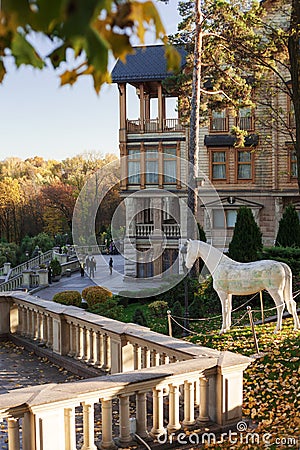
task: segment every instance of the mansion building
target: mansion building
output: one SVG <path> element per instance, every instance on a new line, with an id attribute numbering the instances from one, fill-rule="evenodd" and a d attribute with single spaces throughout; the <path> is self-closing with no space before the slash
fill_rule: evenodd
<path id="1" fill-rule="evenodd" d="M 118 60 L 112 72 L 113 82 L 118 84 L 120 122 L 119 139 L 121 162 L 121 194 L 124 199 L 126 214 L 126 236 L 124 241 L 125 271 L 126 276 L 147 278 L 164 273 L 182 272 L 181 247 L 187 236 L 187 172 L 185 162 L 188 157 L 189 127 L 184 126 L 176 110 L 176 99 L 170 98 L 162 83 L 168 76 L 163 46 L 154 45 L 143 48 L 137 47 L 134 55 L 128 55 L 126 65 Z M 279 220 L 286 205 L 292 203 L 300 210 L 296 172 L 296 161 L 288 134 L 280 131 L 280 127 L 264 125 L 260 127 L 258 117 L 265 112 L 258 106 L 256 109 L 242 108 L 238 117 L 234 117 L 230 110 L 212 111 L 206 124 L 201 126 L 198 158 L 199 164 L 199 173 L 208 178 L 215 189 L 219 198 L 198 205 L 197 221 L 203 226 L 208 242 L 217 247 L 227 249 L 232 237 L 238 209 L 243 205 L 250 208 L 262 232 L 264 245 L 272 246 L 276 238 Z M 277 97 L 272 99 L 274 106 L 284 111 L 288 129 L 293 129 L 293 116 L 290 102 L 284 92 L 279 92 Z M 231 130 L 237 124 L 248 133 L 244 147 L 237 148 Z M 164 242 L 164 250 L 148 260 L 144 257 L 151 246 L 154 252 L 159 232 Z M 185 52 L 180 50 L 184 67 Z"/>

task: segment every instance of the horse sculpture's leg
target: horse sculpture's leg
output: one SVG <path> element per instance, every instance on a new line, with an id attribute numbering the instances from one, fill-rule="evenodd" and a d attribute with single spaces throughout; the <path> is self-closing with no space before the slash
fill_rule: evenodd
<path id="1" fill-rule="evenodd" d="M 222 307 L 222 326 L 220 332 L 221 335 L 230 329 L 231 321 L 231 295 L 226 293 L 226 292 L 217 290 L 217 293 L 220 299 Z"/>
<path id="2" fill-rule="evenodd" d="M 300 324 L 297 312 L 297 305 L 295 301 L 294 300 L 290 300 L 289 305 L 290 307 L 290 311 L 288 311 L 292 314 L 294 322 L 294 329 L 295 331 L 300 330 Z"/>
<path id="3" fill-rule="evenodd" d="M 274 333 L 281 330 L 282 328 L 282 320 L 285 304 L 282 290 L 278 290 L 268 289 L 269 294 L 271 295 L 274 301 L 277 308 L 277 324 Z"/>

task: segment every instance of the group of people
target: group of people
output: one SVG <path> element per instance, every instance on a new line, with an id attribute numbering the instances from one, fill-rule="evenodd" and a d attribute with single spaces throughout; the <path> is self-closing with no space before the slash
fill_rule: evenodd
<path id="1" fill-rule="evenodd" d="M 80 268 L 81 276 L 84 277 L 84 276 L 85 270 L 92 279 L 95 275 L 96 269 L 96 261 L 93 255 L 91 258 L 88 256 L 87 256 L 84 263 L 82 264 L 81 264 Z M 111 256 L 109 262 L 109 267 L 110 275 L 112 275 L 113 265 L 113 260 Z"/>

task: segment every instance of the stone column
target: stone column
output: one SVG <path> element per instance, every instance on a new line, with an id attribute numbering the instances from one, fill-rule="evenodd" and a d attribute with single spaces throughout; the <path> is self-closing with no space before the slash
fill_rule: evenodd
<path id="1" fill-rule="evenodd" d="M 136 395 L 136 433 L 143 438 L 147 437 L 148 436 L 147 429 L 147 400 L 146 393 L 142 392 L 138 392 Z"/>
<path id="2" fill-rule="evenodd" d="M 48 322 L 47 326 L 48 330 L 48 334 L 47 347 L 52 348 L 53 346 L 53 321 L 51 315 L 48 315 L 47 318 L 47 322 Z"/>
<path id="3" fill-rule="evenodd" d="M 96 346 L 95 350 L 96 354 L 96 358 L 95 367 L 100 368 L 102 368 L 103 364 L 103 335 L 101 335 L 101 333 L 97 331 L 96 334 Z"/>
<path id="4" fill-rule="evenodd" d="M 129 412 L 129 396 L 127 395 L 122 395 L 119 397 L 119 401 L 120 427 L 119 426 L 120 431 L 119 442 L 122 444 L 127 444 L 132 441 L 130 434 Z"/>
<path id="5" fill-rule="evenodd" d="M 76 345 L 74 345 L 75 337 L 75 331 L 74 326 L 72 322 L 71 322 L 66 325 L 68 325 L 69 333 L 69 340 L 70 344 L 69 349 L 68 356 L 73 357 L 75 356 L 75 353 Z"/>
<path id="6" fill-rule="evenodd" d="M 96 361 L 97 356 L 96 355 L 96 333 L 95 331 L 91 329 L 90 332 L 90 355 L 89 364 L 94 365 Z"/>
<path id="7" fill-rule="evenodd" d="M 8 440 L 9 450 L 20 450 L 20 442 L 19 423 L 19 419 L 12 418 L 8 418 Z"/>
<path id="8" fill-rule="evenodd" d="M 23 446 L 23 450 L 36 450 L 35 432 L 34 415 L 30 412 L 26 412 L 24 415 L 22 422 L 22 428 Z"/>
<path id="9" fill-rule="evenodd" d="M 85 362 L 88 362 L 90 358 L 90 344 L 89 333 L 89 329 L 85 328 L 84 327 L 83 334 L 83 356 L 82 360 Z"/>
<path id="10" fill-rule="evenodd" d="M 64 411 L 64 420 L 65 438 L 65 442 L 66 450 L 75 450 L 76 448 L 76 434 L 75 413 L 75 408 L 65 408 Z"/>
<path id="11" fill-rule="evenodd" d="M 48 338 L 48 328 L 47 315 L 45 313 L 42 315 L 42 319 L 43 335 L 43 343 L 46 344 L 47 344 Z"/>
<path id="12" fill-rule="evenodd" d="M 165 434 L 165 430 L 163 424 L 163 389 L 161 388 L 153 388 L 153 426 L 151 430 L 150 434 L 153 438 L 157 438 L 160 435 Z"/>
<path id="13" fill-rule="evenodd" d="M 143 347 L 143 368 L 149 368 L 150 366 L 150 351 L 147 347 Z"/>
<path id="14" fill-rule="evenodd" d="M 76 353 L 75 358 L 78 359 L 82 359 L 83 355 L 83 331 L 82 327 L 78 324 L 76 327 Z"/>
<path id="15" fill-rule="evenodd" d="M 175 431 L 181 428 L 181 425 L 179 421 L 179 390 L 178 386 L 172 385 L 173 384 L 169 385 L 169 422 L 167 426 L 167 428 L 170 433 Z"/>
<path id="16" fill-rule="evenodd" d="M 109 371 L 111 367 L 111 351 L 110 338 L 108 335 L 104 335 L 103 342 L 104 357 L 103 370 Z"/>
<path id="17" fill-rule="evenodd" d="M 97 448 L 94 443 L 94 406 L 92 405 L 87 404 L 83 404 L 83 432 L 84 442 L 82 448 L 81 446 L 81 450 L 97 450 Z"/>
<path id="18" fill-rule="evenodd" d="M 208 379 L 204 378 L 200 378 L 200 399 L 199 416 L 198 420 L 202 422 L 207 422 L 211 419 L 209 419 L 208 410 L 208 392 L 209 386 Z"/>
<path id="19" fill-rule="evenodd" d="M 190 426 L 195 424 L 194 411 L 194 384 L 193 382 L 185 381 L 184 384 L 184 419 L 182 423 L 183 426 Z"/>
<path id="20" fill-rule="evenodd" d="M 138 370 L 141 369 L 142 365 L 141 356 L 141 346 L 140 348 L 139 344 L 134 344 L 134 370 Z"/>
<path id="21" fill-rule="evenodd" d="M 112 401 L 103 399 L 101 400 L 102 408 L 102 441 L 100 447 L 101 449 L 105 450 L 110 449 L 114 449 L 115 445 L 112 438 Z"/>
<path id="22" fill-rule="evenodd" d="M 151 366 L 159 366 L 160 362 L 160 354 L 155 350 L 154 349 L 151 353 Z"/>

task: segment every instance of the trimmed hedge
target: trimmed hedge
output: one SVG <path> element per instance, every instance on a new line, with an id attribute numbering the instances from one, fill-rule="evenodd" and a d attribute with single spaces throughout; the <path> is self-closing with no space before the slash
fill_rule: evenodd
<path id="1" fill-rule="evenodd" d="M 91 286 L 84 289 L 83 288 L 82 295 L 81 293 L 83 299 L 87 302 L 89 308 L 93 306 L 98 304 L 105 303 L 107 300 L 112 298 L 113 296 L 112 292 L 107 289 L 100 286 Z"/>
<path id="2" fill-rule="evenodd" d="M 68 305 L 80 307 L 82 302 L 82 300 L 80 292 L 71 290 L 69 291 L 63 291 L 58 293 L 54 295 L 53 300 L 54 302 L 66 305 Z"/>

